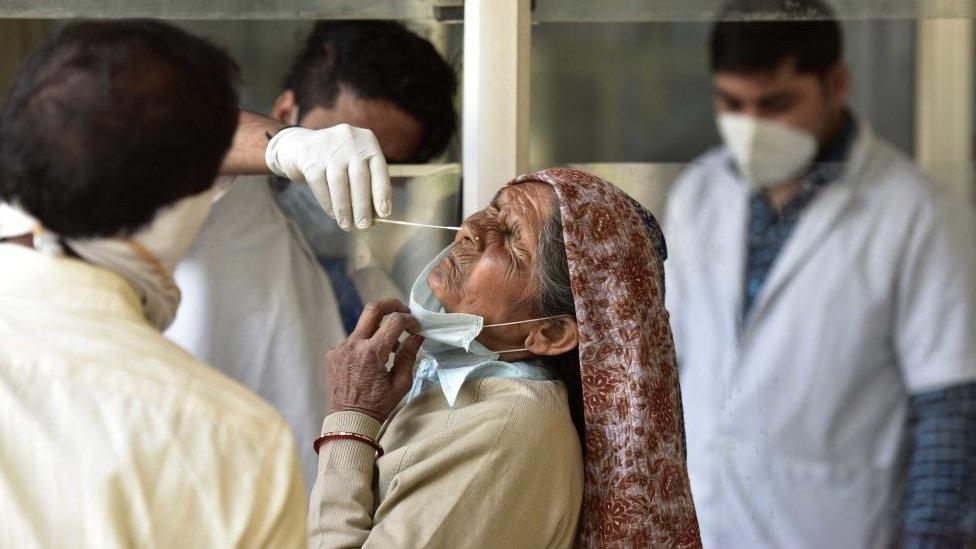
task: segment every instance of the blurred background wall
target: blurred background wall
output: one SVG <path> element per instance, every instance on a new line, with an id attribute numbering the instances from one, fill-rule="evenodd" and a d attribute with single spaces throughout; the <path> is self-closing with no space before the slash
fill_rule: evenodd
<path id="1" fill-rule="evenodd" d="M 694 22 L 537 24 L 532 28 L 530 161 L 533 169 L 572 164 L 611 180 L 659 215 L 669 186 L 685 164 L 719 141 L 712 111 L 712 90 L 707 53 L 710 23 Z M 916 63 L 915 48 L 916 22 L 912 20 L 845 20 L 845 55 L 853 74 L 852 102 L 855 109 L 872 123 L 876 131 L 910 155 L 914 153 Z M 278 20 L 175 21 L 193 33 L 205 36 L 229 50 L 242 66 L 241 105 L 257 112 L 267 112 L 278 94 L 292 58 L 312 26 L 312 21 Z M 0 20 L 0 85 L 5 91 L 13 72 L 33 48 L 65 23 L 57 20 Z M 411 29 L 429 38 L 462 76 L 463 25 L 411 21 Z M 459 137 L 446 159 L 459 162 Z"/>
<path id="2" fill-rule="evenodd" d="M 697 22 L 621 24 L 535 24 L 532 39 L 532 164 L 537 167 L 569 163 L 614 162 L 686 163 L 718 141 L 711 109 L 711 87 L 707 56 L 709 24 Z M 853 105 L 874 124 L 876 131 L 910 154 L 913 150 L 915 74 L 914 20 L 845 21 L 846 57 L 853 71 Z M 291 58 L 311 27 L 311 21 L 176 21 L 184 28 L 209 38 L 228 49 L 243 66 L 242 104 L 247 108 L 266 113 L 277 94 Z M 0 20 L 0 86 L 6 91 L 11 75 L 35 46 L 61 26 L 63 21 Z M 433 40 L 461 73 L 461 26 L 415 23 L 410 27 Z"/>
<path id="3" fill-rule="evenodd" d="M 532 164 L 539 166 L 572 162 L 687 162 L 719 141 L 713 120 L 711 88 L 707 51 L 710 24 L 697 22 L 610 24 L 559 24 L 535 25 L 532 38 Z M 870 119 L 876 130 L 911 155 L 914 126 L 914 21 L 896 20 L 892 21 L 845 21 L 846 58 L 853 72 L 852 102 L 856 110 Z"/>

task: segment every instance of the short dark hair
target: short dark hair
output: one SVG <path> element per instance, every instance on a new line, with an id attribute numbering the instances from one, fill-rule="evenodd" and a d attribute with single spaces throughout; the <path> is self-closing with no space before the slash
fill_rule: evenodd
<path id="1" fill-rule="evenodd" d="M 89 21 L 69 24 L 55 38 L 34 52 L 14 80 L 0 122 L 0 199 L 22 206 L 46 227 L 66 237 L 96 237 L 129 234 L 148 223 L 159 208 L 209 188 L 230 145 L 239 115 L 235 84 L 239 70 L 235 62 L 218 48 L 169 24 L 145 19 L 104 22 Z"/>
<path id="2" fill-rule="evenodd" d="M 713 72 L 760 73 L 774 71 L 788 60 L 794 60 L 796 72 L 824 74 L 842 58 L 842 35 L 840 26 L 831 7 L 819 0 L 732 0 L 723 5 L 711 36 L 711 68 Z"/>
<path id="3" fill-rule="evenodd" d="M 445 151 L 456 130 L 457 124 L 454 102 L 457 80 L 454 71 L 427 40 L 411 32 L 399 23 L 384 21 L 330 21 L 316 24 L 286 78 L 285 87 L 293 91 L 299 108 L 307 111 L 317 106 L 328 108 L 333 106 L 340 92 L 340 86 L 345 86 L 362 98 L 388 101 L 417 119 L 424 128 L 418 151 L 410 161 L 425 162 Z"/>

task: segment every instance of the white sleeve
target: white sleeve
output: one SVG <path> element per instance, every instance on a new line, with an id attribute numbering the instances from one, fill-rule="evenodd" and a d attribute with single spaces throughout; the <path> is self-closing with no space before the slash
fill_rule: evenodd
<path id="1" fill-rule="evenodd" d="M 663 229 L 668 255 L 664 263 L 665 273 L 665 303 L 673 336 L 679 367 L 685 354 L 683 345 L 687 340 L 684 309 L 687 301 L 684 294 L 685 288 L 683 282 L 688 275 L 684 266 L 689 248 L 690 237 L 688 223 L 683 214 L 682 196 L 679 191 L 683 181 L 688 177 L 687 173 L 671 186 L 665 211 Z"/>
<path id="2" fill-rule="evenodd" d="M 909 392 L 916 393 L 976 380 L 976 221 L 969 205 L 940 194 L 904 221 L 911 224 L 897 276 L 896 310 L 894 341 Z"/>

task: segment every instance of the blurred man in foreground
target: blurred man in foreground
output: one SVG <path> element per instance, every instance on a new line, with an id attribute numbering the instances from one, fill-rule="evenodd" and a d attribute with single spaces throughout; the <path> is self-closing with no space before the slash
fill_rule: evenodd
<path id="1" fill-rule="evenodd" d="M 349 127 L 306 133 L 283 128 L 282 123 L 238 111 L 235 88 L 237 65 L 214 46 L 166 24 L 150 21 L 72 23 L 30 57 L 7 98 L 0 132 L 0 439 L 0 546 L 298 547 L 305 545 L 305 496 L 292 433 L 280 415 L 256 396 L 165 339 L 160 333 L 173 321 L 181 296 L 171 274 L 203 225 L 217 191 L 216 173 L 282 173 L 350 197 L 348 211 L 372 218 L 374 208 L 382 214 L 390 191 L 385 162 L 372 133 Z"/>

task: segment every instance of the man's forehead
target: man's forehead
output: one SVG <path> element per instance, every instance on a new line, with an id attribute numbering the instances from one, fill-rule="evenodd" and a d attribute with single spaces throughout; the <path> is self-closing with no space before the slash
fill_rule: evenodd
<path id="1" fill-rule="evenodd" d="M 795 60 L 787 59 L 774 69 L 762 71 L 720 71 L 715 74 L 713 80 L 715 86 L 720 92 L 733 93 L 749 91 L 771 93 L 796 86 L 798 79 L 817 78 L 817 75 L 813 73 L 797 72 Z"/>
<path id="2" fill-rule="evenodd" d="M 377 138 L 384 153 L 390 162 L 407 162 L 415 155 L 420 147 L 424 132 L 423 124 L 415 117 L 388 100 L 361 98 L 348 88 L 342 87 L 333 107 L 314 106 L 306 112 L 301 113 L 301 125 L 311 129 L 321 129 L 343 123 L 371 130 Z"/>

